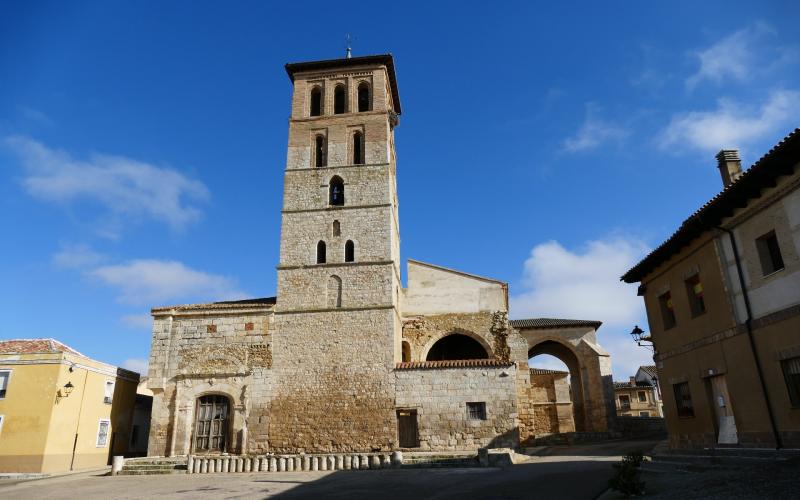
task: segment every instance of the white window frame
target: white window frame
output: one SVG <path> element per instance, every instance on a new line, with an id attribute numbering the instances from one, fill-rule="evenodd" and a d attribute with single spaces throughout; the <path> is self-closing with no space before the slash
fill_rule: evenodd
<path id="1" fill-rule="evenodd" d="M 0 435 L 2 435 L 2 429 L 4 421 L 4 415 L 0 415 Z"/>
<path id="2" fill-rule="evenodd" d="M 104 386 L 104 395 L 103 402 L 106 404 L 112 404 L 113 400 L 113 396 L 115 388 L 115 381 L 106 379 Z M 111 388 L 111 393 L 112 394 L 108 395 L 108 389 L 109 385 Z"/>
<path id="3" fill-rule="evenodd" d="M 13 370 L 7 369 L 0 369 L 0 373 L 7 373 L 6 383 L 6 387 L 5 388 L 6 394 L 8 393 L 8 388 L 10 384 L 11 375 Z M 1 397 L 0 395 L 0 400 L 6 399 L 6 395 L 3 395 Z"/>
<path id="4" fill-rule="evenodd" d="M 108 447 L 109 437 L 111 433 L 111 428 L 110 419 L 100 419 L 99 421 L 97 434 L 96 437 L 96 448 L 104 448 Z M 106 435 L 105 443 L 100 444 L 100 435 L 101 437 L 100 431 L 104 422 L 108 424 Z"/>

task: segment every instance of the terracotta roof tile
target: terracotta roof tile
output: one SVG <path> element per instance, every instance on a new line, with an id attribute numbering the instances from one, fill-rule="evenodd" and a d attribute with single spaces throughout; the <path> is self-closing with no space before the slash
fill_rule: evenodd
<path id="1" fill-rule="evenodd" d="M 172 310 L 179 311 L 204 310 L 207 309 L 233 309 L 248 308 L 268 306 L 274 306 L 276 303 L 276 297 L 259 298 L 231 301 L 222 301 L 209 303 L 189 304 L 180 305 L 153 307 L 150 312 L 163 312 Z"/>
<path id="2" fill-rule="evenodd" d="M 411 369 L 426 369 L 449 368 L 493 367 L 509 367 L 515 364 L 511 362 L 492 359 L 473 359 L 471 360 L 450 360 L 434 361 L 402 362 L 396 364 L 396 369 L 400 370 Z"/>
<path id="3" fill-rule="evenodd" d="M 565 371 L 545 369 L 539 368 L 530 368 L 530 373 L 535 375 L 556 374 L 564 374 L 568 376 L 569 372 Z"/>
<path id="4" fill-rule="evenodd" d="M 577 327 L 586 326 L 593 327 L 596 329 L 602 325 L 602 321 L 567 319 L 545 318 L 534 318 L 530 319 L 519 319 L 510 321 L 511 326 L 515 328 L 556 328 Z"/>
<path id="5" fill-rule="evenodd" d="M 613 382 L 614 389 L 619 389 L 640 388 L 650 388 L 654 387 L 649 383 L 647 382 L 636 381 L 635 385 L 628 382 Z"/>
<path id="6" fill-rule="evenodd" d="M 657 369 L 655 365 L 644 365 L 639 367 L 639 369 L 646 373 L 648 375 L 652 377 L 657 377 Z"/>
<path id="7" fill-rule="evenodd" d="M 54 339 L 50 338 L 40 338 L 38 339 L 13 339 L 0 341 L 0 353 L 5 354 L 20 354 L 65 352 L 83 356 L 81 353 Z"/>

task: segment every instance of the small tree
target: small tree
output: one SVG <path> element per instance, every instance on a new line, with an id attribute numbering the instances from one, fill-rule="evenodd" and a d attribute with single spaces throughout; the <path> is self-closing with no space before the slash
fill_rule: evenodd
<path id="1" fill-rule="evenodd" d="M 643 495 L 645 483 L 639 480 L 640 467 L 644 459 L 642 451 L 635 451 L 625 456 L 619 464 L 614 464 L 615 474 L 609 481 L 609 487 L 622 493 L 627 496 Z"/>

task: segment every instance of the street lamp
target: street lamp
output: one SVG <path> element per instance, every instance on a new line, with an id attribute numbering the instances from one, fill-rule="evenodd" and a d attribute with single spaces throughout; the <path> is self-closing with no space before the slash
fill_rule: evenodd
<path id="1" fill-rule="evenodd" d="M 647 348 L 654 351 L 654 348 L 651 336 L 646 334 L 637 324 L 634 328 L 630 333 L 633 339 L 637 344 L 638 346 Z"/>
<path id="2" fill-rule="evenodd" d="M 65 396 L 69 396 L 74 388 L 74 385 L 70 382 L 72 381 L 68 381 L 67 384 L 64 385 L 64 388 Z"/>

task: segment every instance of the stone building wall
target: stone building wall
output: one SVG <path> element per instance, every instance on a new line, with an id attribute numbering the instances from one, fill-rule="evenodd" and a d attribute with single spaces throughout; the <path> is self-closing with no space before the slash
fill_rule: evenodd
<path id="1" fill-rule="evenodd" d="M 530 369 L 531 380 L 529 397 L 534 409 L 534 435 L 538 436 L 557 433 L 575 432 L 573 417 L 573 411 L 567 372 L 559 372 L 550 370 Z"/>
<path id="2" fill-rule="evenodd" d="M 153 336 L 149 364 L 148 386 L 153 392 L 153 404 L 148 452 L 152 456 L 165 456 L 190 453 L 197 397 L 207 394 L 222 394 L 229 398 L 231 406 L 231 422 L 228 443 L 231 452 L 264 451 L 266 443 L 265 437 L 268 424 L 268 409 L 273 386 L 272 369 L 271 305 L 264 303 L 259 305 L 227 306 L 214 304 L 154 309 Z"/>
<path id="3" fill-rule="evenodd" d="M 511 364 L 503 367 L 436 368 L 432 369 L 421 368 L 399 369 L 395 372 L 396 380 L 396 404 L 399 409 L 417 409 L 420 449 L 440 451 L 471 450 L 481 447 L 516 447 L 518 440 L 516 401 L 516 367 Z M 467 414 L 466 402 L 486 402 L 486 420 L 470 420 Z"/>

